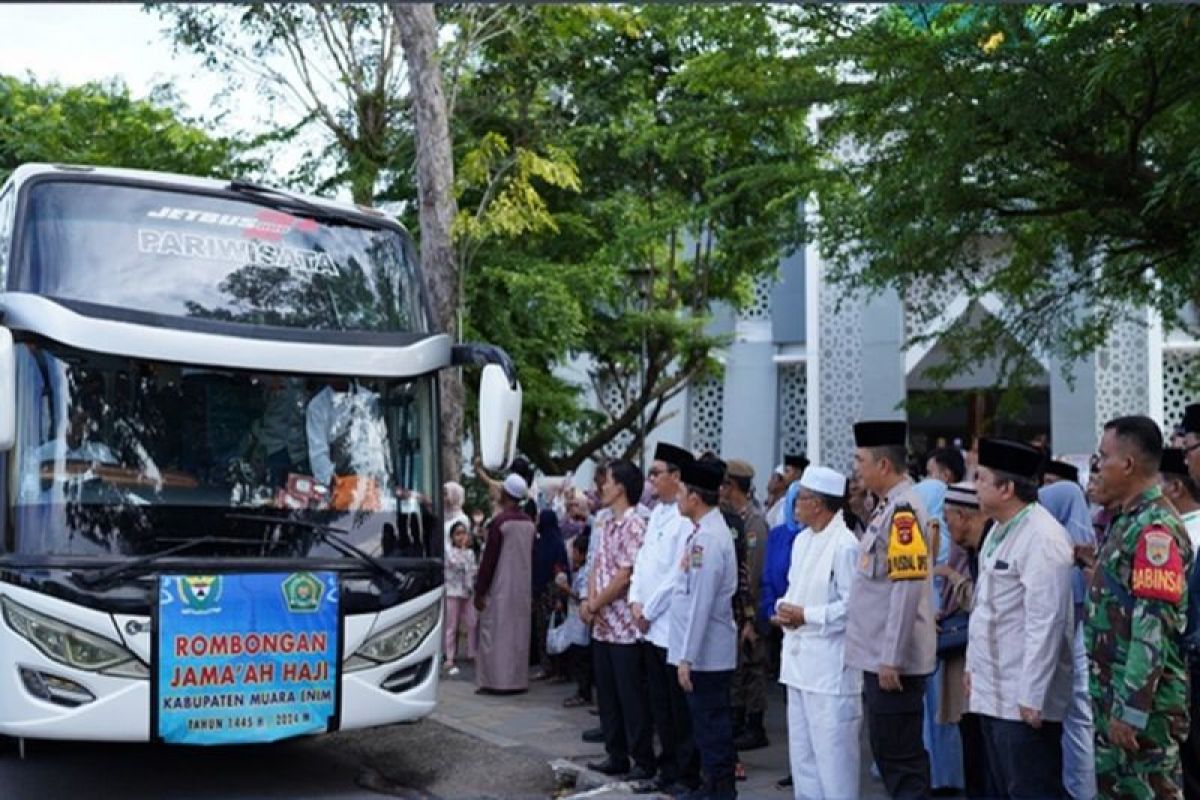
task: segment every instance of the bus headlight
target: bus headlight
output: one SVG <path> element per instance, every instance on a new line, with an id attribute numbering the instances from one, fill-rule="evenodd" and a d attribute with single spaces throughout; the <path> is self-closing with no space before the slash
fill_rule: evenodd
<path id="1" fill-rule="evenodd" d="M 371 668 L 401 659 L 417 649 L 435 628 L 439 619 L 441 603 L 434 603 L 414 616 L 371 637 L 348 659 L 344 662 L 343 671 L 350 672 Z"/>
<path id="2" fill-rule="evenodd" d="M 114 676 L 134 678 L 149 678 L 149 668 L 132 653 L 118 643 L 60 620 L 42 614 L 20 604 L 5 596 L 0 596 L 0 607 L 7 625 L 51 660 L 76 668 Z"/>

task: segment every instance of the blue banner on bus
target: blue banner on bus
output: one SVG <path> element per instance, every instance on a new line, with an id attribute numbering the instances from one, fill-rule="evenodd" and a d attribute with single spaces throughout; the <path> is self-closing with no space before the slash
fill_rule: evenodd
<path id="1" fill-rule="evenodd" d="M 337 574 L 329 572 L 164 576 L 160 578 L 157 690 L 157 733 L 164 742 L 202 745 L 265 742 L 327 730 L 335 711 L 339 622 Z"/>

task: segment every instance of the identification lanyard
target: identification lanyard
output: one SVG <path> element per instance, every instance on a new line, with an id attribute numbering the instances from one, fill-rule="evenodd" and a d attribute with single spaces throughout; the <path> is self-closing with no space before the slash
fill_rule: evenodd
<path id="1" fill-rule="evenodd" d="M 1001 545 L 1008 535 L 1032 509 L 1035 504 L 1031 502 L 1015 516 L 1007 522 L 1002 525 L 999 530 L 989 535 L 984 550 L 984 559 L 988 560 L 996 550 Z"/>

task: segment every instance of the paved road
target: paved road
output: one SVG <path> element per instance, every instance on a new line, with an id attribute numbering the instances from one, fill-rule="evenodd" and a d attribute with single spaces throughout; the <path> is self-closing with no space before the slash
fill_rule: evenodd
<path id="1" fill-rule="evenodd" d="M 553 778 L 545 760 L 528 753 L 506 749 L 456 731 L 430 719 L 416 724 L 350 732 L 261 746 L 226 748 L 187 748 L 141 745 L 107 745 L 29 741 L 24 762 L 7 743 L 0 757 L 0 797 L 4 800 L 55 800 L 68 797 L 83 800 L 246 800 L 264 798 L 375 800 L 386 796 L 464 798 L 546 797 L 553 791 Z"/>

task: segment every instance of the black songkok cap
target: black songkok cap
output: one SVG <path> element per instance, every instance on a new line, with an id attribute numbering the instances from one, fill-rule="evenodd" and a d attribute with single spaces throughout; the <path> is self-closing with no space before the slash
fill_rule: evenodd
<path id="1" fill-rule="evenodd" d="M 681 465 L 681 479 L 684 484 L 694 489 L 711 492 L 719 491 L 724 475 L 724 466 L 722 462 L 714 460 L 694 460 Z"/>
<path id="2" fill-rule="evenodd" d="M 685 464 L 694 460 L 694 456 L 688 451 L 678 446 L 663 442 L 660 442 L 656 447 L 654 455 L 654 460 L 661 461 L 680 468 Z"/>
<path id="3" fill-rule="evenodd" d="M 1160 463 L 1160 472 L 1171 475 L 1189 476 L 1189 471 L 1186 462 L 1186 458 L 1185 451 L 1180 448 L 1164 448 Z"/>
<path id="4" fill-rule="evenodd" d="M 903 421 L 864 421 L 854 424 L 854 431 L 855 443 L 857 447 L 867 448 L 876 447 L 907 446 L 907 423 Z"/>
<path id="5" fill-rule="evenodd" d="M 801 471 L 801 472 L 809 466 L 810 462 L 804 455 L 784 455 L 784 462 L 785 466 L 794 468 Z"/>
<path id="6" fill-rule="evenodd" d="M 1200 403 L 1196 403 L 1186 406 L 1182 424 L 1182 428 L 1184 433 L 1200 434 Z"/>
<path id="7" fill-rule="evenodd" d="M 1079 477 L 1079 471 L 1077 467 L 1069 463 L 1057 460 L 1052 460 L 1047 463 L 1044 473 L 1054 475 L 1065 480 L 1078 483 Z"/>
<path id="8" fill-rule="evenodd" d="M 1043 467 L 1044 455 L 1040 450 L 1024 443 L 1005 439 L 981 438 L 979 444 L 979 465 L 987 468 L 1001 471 L 1017 476 L 1036 480 Z"/>

